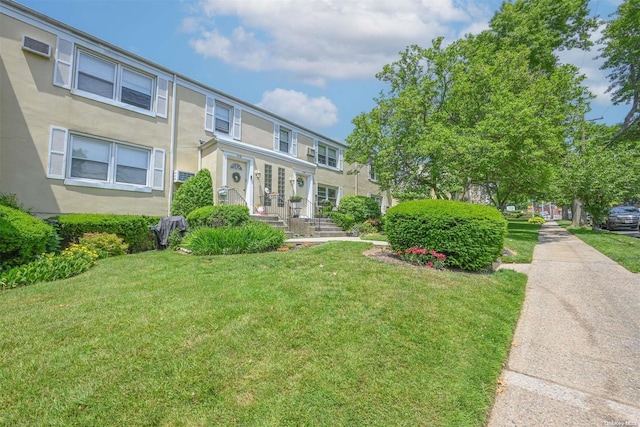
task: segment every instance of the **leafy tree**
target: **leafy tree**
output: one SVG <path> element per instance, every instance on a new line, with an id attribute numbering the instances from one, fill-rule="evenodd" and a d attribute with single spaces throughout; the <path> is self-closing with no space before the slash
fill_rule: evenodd
<path id="1" fill-rule="evenodd" d="M 347 161 L 363 165 L 373 164 L 382 189 L 391 189 L 399 199 L 430 197 L 464 199 L 471 188 L 482 187 L 497 207 L 502 208 L 511 200 L 545 191 L 551 180 L 553 166 L 564 152 L 568 125 L 583 117 L 590 95 L 582 84 L 582 78 L 574 66 L 557 66 L 556 49 L 588 45 L 587 31 L 594 23 L 587 18 L 586 1 L 572 0 L 557 6 L 555 1 L 543 0 L 536 2 L 523 0 L 505 4 L 491 22 L 492 28 L 476 36 L 468 36 L 444 48 L 440 37 L 428 48 L 411 46 L 401 53 L 399 60 L 384 67 L 376 78 L 389 84 L 389 92 L 381 94 L 374 109 L 354 118 L 354 132 L 348 137 Z"/>
<path id="2" fill-rule="evenodd" d="M 171 211 L 172 215 L 188 217 L 186 216 L 196 209 L 205 206 L 213 205 L 213 186 L 210 172 L 206 169 L 201 169 L 196 175 L 186 180 L 176 192 L 171 204 Z"/>
<path id="3" fill-rule="evenodd" d="M 624 137 L 640 141 L 640 0 L 626 0 L 621 3 L 616 12 L 616 17 L 607 23 L 600 41 L 604 46 L 601 50 L 601 57 L 605 59 L 602 69 L 610 70 L 608 77 L 611 83 L 608 89 L 612 94 L 613 105 L 630 104 L 630 108 L 620 128 L 613 139 Z"/>

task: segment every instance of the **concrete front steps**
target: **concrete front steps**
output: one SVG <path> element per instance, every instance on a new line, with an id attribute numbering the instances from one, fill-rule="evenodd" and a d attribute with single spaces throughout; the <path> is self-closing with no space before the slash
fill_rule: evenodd
<path id="1" fill-rule="evenodd" d="M 308 237 L 348 237 L 347 233 L 337 226 L 328 218 L 313 219 L 305 218 L 290 218 L 290 228 L 287 227 L 287 223 L 274 215 L 252 215 L 251 218 L 268 224 L 276 228 L 282 229 L 287 234 L 287 238 L 291 238 L 297 235 L 302 235 Z"/>
<path id="2" fill-rule="evenodd" d="M 284 231 L 288 239 L 293 237 L 294 233 L 288 230 L 287 224 L 276 215 L 251 215 L 251 219 L 257 220 L 267 224 L 275 228 L 280 229 Z"/>

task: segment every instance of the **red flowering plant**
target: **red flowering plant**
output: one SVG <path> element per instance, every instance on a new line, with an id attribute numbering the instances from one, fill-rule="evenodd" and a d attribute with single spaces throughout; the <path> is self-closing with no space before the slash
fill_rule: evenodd
<path id="1" fill-rule="evenodd" d="M 419 265 L 425 265 L 430 268 L 443 269 L 445 265 L 446 255 L 432 250 L 428 250 L 415 246 L 404 250 L 400 250 L 396 252 L 397 256 L 404 261 Z"/>

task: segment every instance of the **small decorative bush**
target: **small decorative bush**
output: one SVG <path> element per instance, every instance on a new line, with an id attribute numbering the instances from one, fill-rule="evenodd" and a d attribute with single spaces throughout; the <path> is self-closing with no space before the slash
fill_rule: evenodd
<path id="1" fill-rule="evenodd" d="M 414 247 L 397 251 L 398 258 L 416 265 L 423 265 L 431 268 L 440 269 L 444 268 L 446 259 L 446 255 L 433 250 L 429 250 L 415 246 Z"/>
<path id="2" fill-rule="evenodd" d="M 82 236 L 86 233 L 105 233 L 114 234 L 121 238 L 128 246 L 129 253 L 135 253 L 154 249 L 155 245 L 155 238 L 149 226 L 158 224 L 160 217 L 128 215 L 98 214 L 65 214 L 53 218 L 58 221 L 58 229 L 63 242 L 63 246 L 67 246 L 72 243 L 77 243 Z"/>
<path id="3" fill-rule="evenodd" d="M 1 274 L 0 277 L 0 285 L 3 290 L 32 284 L 42 282 L 63 279 L 77 275 L 86 271 L 94 265 L 99 256 L 97 252 L 77 244 L 73 244 L 59 254 L 45 254 L 36 260 L 24 265 L 16 267 Z"/>
<path id="4" fill-rule="evenodd" d="M 346 214 L 340 212 L 332 211 L 334 212 L 329 212 L 327 216 L 339 227 L 346 231 L 351 229 L 355 223 L 355 219 L 352 215 Z"/>
<path id="5" fill-rule="evenodd" d="M 404 202 L 389 209 L 386 215 L 386 234 L 393 251 L 404 251 L 411 247 L 426 248 L 446 255 L 445 265 L 466 270 L 477 271 L 485 269 L 498 259 L 502 251 L 506 231 L 507 221 L 497 209 L 491 207 L 454 201 L 430 199 Z"/>
<path id="6" fill-rule="evenodd" d="M 541 224 L 539 225 L 545 224 L 546 220 L 541 216 L 537 215 L 528 219 L 528 223 L 537 224 Z"/>
<path id="7" fill-rule="evenodd" d="M 179 249 L 182 243 L 183 237 L 183 233 L 180 229 L 175 229 L 170 232 L 170 233 L 168 237 L 168 246 L 169 250 L 175 251 L 175 250 Z"/>
<path id="8" fill-rule="evenodd" d="M 199 208 L 190 213 L 186 218 L 190 228 L 207 227 L 239 226 L 249 221 L 250 215 L 247 206 L 223 205 L 215 206 L 211 205 Z"/>
<path id="9" fill-rule="evenodd" d="M 0 270 L 28 263 L 36 259 L 40 255 L 57 249 L 58 241 L 55 230 L 52 226 L 22 210 L 0 205 Z"/>
<path id="10" fill-rule="evenodd" d="M 380 218 L 381 214 L 377 201 L 369 197 L 361 196 L 346 196 L 341 199 L 338 208 L 338 212 L 348 215 L 351 215 L 356 223 L 362 223 L 369 219 L 375 219 Z"/>
<path id="11" fill-rule="evenodd" d="M 22 204 L 18 202 L 17 195 L 12 193 L 6 193 L 0 192 L 0 206 L 4 206 L 25 212 L 30 214 L 30 209 L 25 208 Z"/>
<path id="12" fill-rule="evenodd" d="M 186 180 L 178 189 L 175 194 L 171 204 L 171 214 L 175 216 L 182 216 L 186 218 L 191 212 L 200 207 L 213 205 L 213 185 L 211 175 L 208 169 L 201 169 L 196 175 Z"/>
<path id="13" fill-rule="evenodd" d="M 196 255 L 220 255 L 263 252 L 274 251 L 283 245 L 285 239 L 285 235 L 284 231 L 274 228 L 266 224 L 255 221 L 250 221 L 239 227 L 201 228 L 193 230 L 185 236 L 182 242 L 183 246 L 190 250 Z"/>
<path id="14" fill-rule="evenodd" d="M 101 259 L 113 256 L 117 256 L 126 254 L 128 249 L 128 244 L 124 243 L 123 239 L 114 234 L 106 233 L 85 233 L 79 240 L 79 245 L 88 249 L 98 254 L 98 259 Z"/>

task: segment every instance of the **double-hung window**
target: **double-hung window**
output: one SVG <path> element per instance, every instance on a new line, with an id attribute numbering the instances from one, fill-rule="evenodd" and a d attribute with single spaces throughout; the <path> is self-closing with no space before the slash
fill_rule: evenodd
<path id="1" fill-rule="evenodd" d="M 337 167 L 338 161 L 338 150 L 329 146 L 318 144 L 317 155 L 317 163 L 331 167 Z"/>
<path id="2" fill-rule="evenodd" d="M 231 134 L 231 127 L 233 108 L 227 105 L 217 102 L 215 104 L 215 130 L 222 133 L 227 134 Z"/>
<path id="3" fill-rule="evenodd" d="M 287 154 L 290 150 L 291 136 L 291 131 L 285 128 L 281 127 L 280 126 L 279 135 L 279 150 L 282 152 L 286 152 Z"/>
<path id="4" fill-rule="evenodd" d="M 377 181 L 377 174 L 375 169 L 373 165 L 371 164 L 369 164 L 368 169 L 368 176 L 369 180 L 373 181 Z"/>
<path id="5" fill-rule="evenodd" d="M 329 186 L 319 185 L 318 184 L 317 202 L 320 203 L 324 200 L 329 200 L 335 207 L 337 204 L 338 192 L 338 188 Z"/>
<path id="6" fill-rule="evenodd" d="M 85 179 L 117 184 L 131 184 L 143 186 L 148 186 L 151 150 L 126 145 L 72 134 L 71 139 L 71 158 L 69 174 L 69 178 Z"/>
<path id="7" fill-rule="evenodd" d="M 152 105 L 154 82 L 154 78 L 117 63 L 96 56 L 83 51 L 79 51 L 75 88 L 81 91 L 126 104 L 145 110 L 152 111 Z"/>

